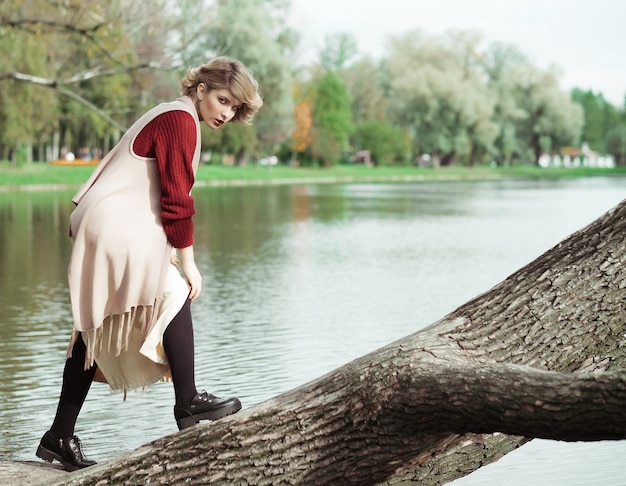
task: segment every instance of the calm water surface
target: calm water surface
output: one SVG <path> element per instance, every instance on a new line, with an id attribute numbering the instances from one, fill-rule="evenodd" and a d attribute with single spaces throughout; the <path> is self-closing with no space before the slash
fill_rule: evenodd
<path id="1" fill-rule="evenodd" d="M 479 293 L 484 292 L 576 230 L 591 222 L 625 198 L 626 180 L 601 178 L 568 181 L 326 185 L 232 188 L 196 188 L 196 255 L 205 278 L 203 294 L 192 307 L 195 320 L 198 386 L 218 395 L 237 395 L 247 407 L 305 383 L 360 356 L 434 322 Z M 65 274 L 71 246 L 67 233 L 72 192 L 46 193 L 0 193 L 0 351 L 0 400 L 3 424 L 0 459 L 32 459 L 40 437 L 49 427 L 59 393 L 65 350 L 72 325 Z M 453 483 L 457 485 L 626 485 L 626 472 L 622 467 L 626 441 L 566 444 L 537 440 L 467 477 Z M 173 390 L 167 382 L 128 395 L 127 401 L 101 384 L 93 385 L 76 428 L 90 457 L 103 461 L 177 430 L 172 412 Z"/>

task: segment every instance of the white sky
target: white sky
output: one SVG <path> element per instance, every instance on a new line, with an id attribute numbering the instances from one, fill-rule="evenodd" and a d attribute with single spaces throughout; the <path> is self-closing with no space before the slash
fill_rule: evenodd
<path id="1" fill-rule="evenodd" d="M 603 93 L 607 100 L 622 108 L 626 91 L 626 0 L 362 0 L 293 0 L 290 26 L 299 30 L 302 38 L 302 59 L 316 59 L 326 34 L 343 32 L 355 35 L 361 54 L 367 53 L 377 58 L 384 52 L 386 37 L 419 29 L 430 34 L 441 34 L 452 29 L 476 30 L 482 33 L 486 43 L 497 41 L 513 43 L 539 68 L 557 65 L 562 72 L 561 87 L 568 90 L 575 86 Z"/>

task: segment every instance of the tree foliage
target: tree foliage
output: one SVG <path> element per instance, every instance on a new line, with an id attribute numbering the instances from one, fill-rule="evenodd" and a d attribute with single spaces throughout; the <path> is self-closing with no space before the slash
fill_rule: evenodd
<path id="1" fill-rule="evenodd" d="M 336 71 L 341 69 L 357 54 L 357 45 L 356 41 L 352 35 L 344 33 L 338 33 L 326 36 L 324 46 L 320 54 L 322 67 L 326 70 L 331 71 Z"/>
<path id="2" fill-rule="evenodd" d="M 40 0 L 27 1 L 9 0 L 0 5 L 0 30 L 3 34 L 2 67 L 0 71 L 0 92 L 4 93 L 19 82 L 28 95 L 28 99 L 14 100 L 21 106 L 2 105 L 3 130 L 13 125 L 21 128 L 23 133 L 9 142 L 31 144 L 46 135 L 54 156 L 59 155 L 59 144 L 74 149 L 84 145 L 105 147 L 109 136 L 117 136 L 124 127 L 132 107 L 139 105 L 141 100 L 135 92 L 141 85 L 141 73 L 137 72 L 137 57 L 129 26 L 145 25 L 150 14 L 137 18 L 138 11 L 130 8 L 132 4 L 123 0 L 108 1 L 94 0 L 88 2 L 68 1 L 61 5 L 54 1 Z M 37 129 L 38 118 L 48 122 L 44 134 Z M 12 61 L 20 49 L 24 49 L 21 63 Z M 23 117 L 16 124 L 12 120 L 15 116 Z M 42 107 L 36 104 L 41 99 L 45 100 Z"/>
<path id="3" fill-rule="evenodd" d="M 404 163 L 410 156 L 410 143 L 402 129 L 391 126 L 388 122 L 381 120 L 373 119 L 364 121 L 357 126 L 354 134 L 355 144 L 362 150 L 367 150 L 370 152 L 371 160 L 374 165 L 381 166 L 391 165 L 395 163 Z"/>
<path id="4" fill-rule="evenodd" d="M 32 145 L 44 138 L 52 132 L 48 129 L 57 121 L 57 100 L 52 96 L 46 96 L 46 92 L 31 84 L 21 83 L 15 80 L 7 80 L 0 85 L 0 144 L 15 148 Z M 8 62 L 6 68 L 23 72 L 42 73 L 45 67 L 45 53 L 43 41 L 34 36 L 18 31 L 6 31 L 0 40 L 0 56 Z M 13 150 L 13 162 L 18 163 L 17 156 L 20 150 Z"/>
<path id="5" fill-rule="evenodd" d="M 385 90 L 388 83 L 388 77 L 381 66 L 366 58 L 358 61 L 342 69 L 338 73 L 346 87 L 351 99 L 352 122 L 356 125 L 366 120 L 381 120 L 391 122 L 389 116 L 389 97 Z"/>
<path id="6" fill-rule="evenodd" d="M 337 75 L 332 71 L 327 71 L 313 88 L 313 121 L 311 151 L 322 166 L 332 166 L 341 157 L 342 151 L 347 150 L 348 138 L 353 130 L 353 125 L 351 120 L 350 99 L 345 86 Z"/>
<path id="7" fill-rule="evenodd" d="M 228 160 L 228 156 L 233 156 L 233 162 L 240 166 L 244 166 L 248 163 L 250 154 L 255 152 L 257 145 L 258 139 L 255 127 L 237 124 L 228 124 L 218 131 L 212 130 L 205 126 L 201 126 L 202 142 L 202 146 L 212 153 L 220 154 L 220 161 Z"/>
<path id="8" fill-rule="evenodd" d="M 557 151 L 564 145 L 578 145 L 583 122 L 583 116 L 582 109 L 571 101 L 568 95 L 559 89 L 556 73 L 552 71 L 542 71 L 527 65 L 518 71 L 515 95 L 516 101 L 524 114 L 518 125 L 518 133 L 524 142 L 524 146 L 533 155 L 535 162 L 543 152 Z"/>
<path id="9" fill-rule="evenodd" d="M 596 94 L 589 90 L 585 91 L 575 88 L 572 92 L 572 100 L 582 107 L 584 115 L 584 123 L 581 137 L 584 142 L 588 143 L 591 149 L 598 152 L 603 153 L 609 152 L 620 158 L 624 151 L 619 134 L 626 132 L 626 125 L 617 108 L 606 101 L 601 93 Z"/>
<path id="10" fill-rule="evenodd" d="M 62 146 L 74 151 L 82 147 L 96 147 L 106 152 L 125 130 L 146 108 L 178 96 L 180 79 L 188 67 L 198 65 L 219 54 L 241 59 L 256 74 L 264 104 L 252 130 L 229 129 L 228 135 L 203 135 L 203 149 L 219 153 L 231 150 L 240 163 L 275 153 L 280 148 L 298 146 L 303 160 L 317 160 L 323 165 L 335 164 L 347 151 L 370 150 L 378 163 L 398 163 L 404 160 L 385 134 L 410 142 L 412 161 L 427 153 L 434 164 L 535 163 L 542 152 L 558 152 L 562 147 L 587 142 L 594 151 L 612 153 L 619 163 L 626 164 L 626 106 L 614 107 L 599 94 L 574 89 L 571 95 L 561 90 L 558 70 L 536 68 L 516 46 L 498 43 L 485 46 L 480 34 L 472 31 L 453 31 L 433 36 L 417 30 L 392 37 L 382 59 L 358 58 L 355 38 L 341 32 L 328 35 L 316 61 L 305 67 L 294 63 L 300 42 L 296 26 L 288 25 L 291 0 L 149 0 L 140 3 L 129 0 L 5 0 L 0 5 L 0 158 L 50 159 L 58 156 Z M 295 106 L 305 100 L 311 109 L 310 128 L 297 142 L 293 134 L 303 130 Z M 304 96 L 293 90 L 301 85 L 307 91 Z"/>
<path id="11" fill-rule="evenodd" d="M 490 152 L 497 135 L 497 127 L 492 121 L 494 102 L 490 97 L 486 86 L 481 80 L 474 64 L 476 55 L 475 38 L 451 37 L 431 37 L 415 31 L 393 40 L 389 60 L 391 95 L 395 116 L 400 124 L 408 127 L 412 130 L 414 150 L 417 154 L 428 153 L 438 162 L 448 165 L 458 158 L 465 163 L 473 164 L 484 154 Z"/>
<path id="12" fill-rule="evenodd" d="M 272 153 L 282 141 L 288 138 L 293 128 L 293 97 L 291 92 L 292 76 L 290 57 L 294 33 L 285 27 L 284 12 L 290 5 L 289 0 L 221 0 L 205 10 L 204 27 L 196 37 L 197 47 L 186 55 L 202 62 L 216 55 L 224 55 L 239 59 L 252 70 L 259 83 L 264 105 L 255 122 L 260 145 L 263 152 Z"/>

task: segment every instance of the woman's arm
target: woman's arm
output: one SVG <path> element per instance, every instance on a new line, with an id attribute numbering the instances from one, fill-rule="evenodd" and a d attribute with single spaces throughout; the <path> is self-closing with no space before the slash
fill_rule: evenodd
<path id="1" fill-rule="evenodd" d="M 155 157 L 159 173 L 161 186 L 161 219 L 168 239 L 173 248 L 173 256 L 177 249 L 182 262 L 182 267 L 190 287 L 190 299 L 194 300 L 200 295 L 202 278 L 195 262 L 193 245 L 194 241 L 194 226 L 191 218 L 195 212 L 194 203 L 190 193 L 194 180 L 192 163 L 196 145 L 196 127 L 194 119 L 189 113 L 182 111 L 172 111 L 160 115 L 144 128 L 135 141 L 133 149 L 138 156 Z"/>

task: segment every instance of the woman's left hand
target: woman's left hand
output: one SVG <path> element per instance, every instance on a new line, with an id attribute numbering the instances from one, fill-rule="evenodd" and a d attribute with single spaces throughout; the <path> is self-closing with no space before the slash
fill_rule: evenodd
<path id="1" fill-rule="evenodd" d="M 202 289 L 202 276 L 195 262 L 193 246 L 189 246 L 178 250 L 182 261 L 183 271 L 187 279 L 190 289 L 189 299 L 192 301 L 196 300 L 200 294 Z"/>

